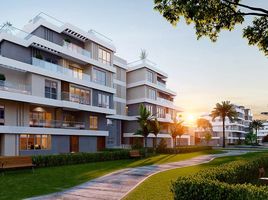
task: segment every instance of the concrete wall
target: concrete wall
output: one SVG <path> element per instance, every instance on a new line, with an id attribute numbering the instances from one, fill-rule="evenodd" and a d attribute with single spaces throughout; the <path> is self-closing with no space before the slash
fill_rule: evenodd
<path id="1" fill-rule="evenodd" d="M 136 87 L 127 89 L 127 100 L 139 99 L 140 98 L 144 98 L 148 97 L 146 95 L 146 86 L 140 86 Z"/>
<path id="2" fill-rule="evenodd" d="M 32 53 L 31 48 L 27 48 L 7 41 L 3 41 L 1 44 L 1 54 L 4 58 L 5 57 L 17 60 L 18 61 L 24 62 L 30 64 L 32 63 Z"/>
<path id="3" fill-rule="evenodd" d="M 140 68 L 142 69 L 135 70 L 127 73 L 127 82 L 128 84 L 137 82 L 147 80 L 146 73 L 147 73 L 147 69 L 145 68 Z"/>

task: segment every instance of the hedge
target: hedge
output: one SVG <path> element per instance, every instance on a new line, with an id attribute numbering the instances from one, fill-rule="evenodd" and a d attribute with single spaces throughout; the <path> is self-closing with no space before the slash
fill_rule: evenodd
<path id="1" fill-rule="evenodd" d="M 202 151 L 206 150 L 210 150 L 213 148 L 210 146 L 182 146 L 180 147 L 173 148 L 157 149 L 158 154 L 159 153 L 173 154 L 184 153 L 188 153 Z"/>
<path id="2" fill-rule="evenodd" d="M 194 175 L 183 177 L 178 178 L 176 182 L 172 183 L 171 191 L 172 191 L 174 195 L 174 199 L 188 200 L 189 199 L 197 200 L 201 199 L 208 200 L 234 199 L 239 200 L 264 199 L 268 199 L 268 191 L 266 186 L 257 186 L 247 183 L 258 178 L 258 170 L 260 166 L 267 168 L 268 166 L 268 156 L 254 158 L 248 161 L 236 161 L 217 167 L 210 168 L 209 170 L 204 170 Z"/>
<path id="3" fill-rule="evenodd" d="M 107 151 L 95 153 L 80 153 L 70 154 L 50 155 L 40 155 L 34 156 L 32 157 L 33 163 L 34 164 L 39 167 L 45 167 L 56 166 L 67 165 L 78 164 L 94 162 L 105 161 L 117 160 L 124 159 L 129 159 L 129 150 L 120 150 L 116 151 Z"/>

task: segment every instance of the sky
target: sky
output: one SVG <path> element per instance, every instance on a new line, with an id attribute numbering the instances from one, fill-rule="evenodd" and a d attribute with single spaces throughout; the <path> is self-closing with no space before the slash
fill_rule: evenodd
<path id="1" fill-rule="evenodd" d="M 222 32 L 217 42 L 213 44 L 207 37 L 197 41 L 194 28 L 185 24 L 183 20 L 175 27 L 169 24 L 158 12 L 153 9 L 153 0 L 61 0 L 0 0 L 1 5 L 0 18 L 0 24 L 9 21 L 16 27 L 20 28 L 36 15 L 42 11 L 62 21 L 71 23 L 85 30 L 94 29 L 112 39 L 117 49 L 117 55 L 124 58 L 130 62 L 139 59 L 141 49 L 145 49 L 148 53 L 148 58 L 158 64 L 158 67 L 169 75 L 167 86 L 178 93 L 175 101 L 176 105 L 183 108 L 186 113 L 191 113 L 196 116 L 205 112 L 210 112 L 217 102 L 229 100 L 233 103 L 246 106 L 252 109 L 253 113 L 260 117 L 259 113 L 263 111 L 268 111 L 268 58 L 254 46 L 248 46 L 246 39 L 242 38 L 242 29 L 244 25 L 237 26 L 235 30 L 231 32 L 227 31 Z M 268 0 L 258 0 L 254 5 L 268 8 Z M 250 0 L 245 0 L 244 2 L 253 5 Z"/>

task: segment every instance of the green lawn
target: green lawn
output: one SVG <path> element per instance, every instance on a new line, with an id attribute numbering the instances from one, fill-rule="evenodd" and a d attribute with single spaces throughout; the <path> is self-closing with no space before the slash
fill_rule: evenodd
<path id="1" fill-rule="evenodd" d="M 212 161 L 208 163 L 194 166 L 176 169 L 163 172 L 154 175 L 147 179 L 135 189 L 127 195 L 124 199 L 125 200 L 134 200 L 138 199 L 149 200 L 164 200 L 173 199 L 172 193 L 170 191 L 171 181 L 175 181 L 176 180 L 178 176 L 183 176 L 193 174 L 203 169 L 207 169 L 207 168 L 220 165 L 224 163 L 227 163 L 232 161 L 244 159 L 251 158 L 257 155 L 265 152 L 258 152 L 256 153 L 250 153 L 239 156 L 235 156 L 223 157 L 215 159 Z"/>
<path id="2" fill-rule="evenodd" d="M 192 158 L 197 156 L 204 155 L 212 153 L 222 153 L 218 150 L 211 150 L 207 151 L 172 155 L 168 155 L 162 154 L 153 156 L 145 159 L 133 160 L 126 160 L 110 161 L 75 165 L 55 167 L 45 168 L 39 168 L 35 170 L 35 173 L 32 173 L 31 170 L 26 170 L 12 171 L 8 172 L 3 176 L 0 175 L 0 199 L 19 199 L 56 192 L 82 183 L 95 178 L 106 174 L 123 168 L 165 163 L 179 161 Z"/>

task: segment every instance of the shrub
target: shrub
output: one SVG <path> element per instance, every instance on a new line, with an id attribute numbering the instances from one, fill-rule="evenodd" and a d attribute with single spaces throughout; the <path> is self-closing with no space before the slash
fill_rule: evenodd
<path id="1" fill-rule="evenodd" d="M 248 161 L 236 161 L 216 167 L 211 168 L 208 170 L 204 170 L 194 175 L 183 177 L 178 178 L 177 181 L 172 184 L 171 190 L 174 194 L 174 199 L 201 199 L 208 200 L 235 199 L 239 200 L 250 199 L 268 199 L 268 194 L 267 187 L 261 186 L 255 186 L 247 182 L 249 182 L 257 178 L 258 178 L 258 170 L 260 166 L 267 168 L 268 166 L 268 156 L 254 158 Z"/>
<path id="2" fill-rule="evenodd" d="M 164 151 L 167 149 L 167 144 L 166 139 L 162 138 L 161 138 L 160 142 L 157 147 L 157 151 L 159 152 Z"/>
<path id="3" fill-rule="evenodd" d="M 78 164 L 94 162 L 105 161 L 117 160 L 124 159 L 129 159 L 129 150 L 119 150 L 117 151 L 107 151 L 96 153 L 80 153 L 70 154 L 50 155 L 40 155 L 34 156 L 32 157 L 33 163 L 39 167 L 45 167 L 56 166 L 67 165 Z"/>

